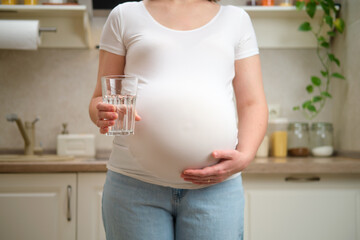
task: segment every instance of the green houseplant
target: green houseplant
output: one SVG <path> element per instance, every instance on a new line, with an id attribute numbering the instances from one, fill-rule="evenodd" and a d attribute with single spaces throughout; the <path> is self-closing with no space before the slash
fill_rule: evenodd
<path id="1" fill-rule="evenodd" d="M 298 30 L 312 33 L 314 36 L 317 43 L 316 53 L 318 58 L 321 63 L 322 68 L 319 75 L 314 75 L 310 77 L 310 82 L 306 87 L 306 91 L 309 95 L 309 98 L 300 105 L 294 107 L 293 110 L 302 111 L 306 118 L 313 119 L 319 114 L 324 107 L 327 101 L 332 97 L 329 90 L 332 79 L 346 79 L 343 75 L 338 72 L 332 70 L 333 65 L 340 67 L 340 61 L 334 54 L 330 46 L 332 38 L 336 36 L 337 33 L 342 34 L 345 27 L 345 23 L 343 19 L 339 17 L 340 7 L 335 4 L 333 0 L 311 0 L 306 2 L 302 1 L 296 1 L 296 7 L 299 11 L 304 9 L 310 18 L 314 18 L 316 12 L 320 7 L 323 11 L 323 14 L 317 26 L 311 25 L 309 21 L 304 22 L 299 26 Z"/>

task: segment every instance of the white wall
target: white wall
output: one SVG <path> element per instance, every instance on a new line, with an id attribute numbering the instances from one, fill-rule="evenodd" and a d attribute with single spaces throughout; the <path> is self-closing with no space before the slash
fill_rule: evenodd
<path id="1" fill-rule="evenodd" d="M 346 29 L 343 36 L 336 39 L 334 47 L 336 53 L 342 62 L 341 70 L 347 78 L 346 81 L 334 81 L 333 89 L 334 95 L 334 109 L 333 116 L 336 129 L 336 145 L 339 150 L 346 151 L 360 151 L 360 93 L 360 65 L 359 61 L 360 53 L 360 0 L 347 0 L 343 3 L 342 16 L 346 22 Z"/>

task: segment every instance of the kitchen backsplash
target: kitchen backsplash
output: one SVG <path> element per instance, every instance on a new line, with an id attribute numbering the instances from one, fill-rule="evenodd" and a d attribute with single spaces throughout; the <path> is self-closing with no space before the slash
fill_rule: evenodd
<path id="1" fill-rule="evenodd" d="M 38 115 L 40 119 L 36 126 L 37 145 L 41 142 L 44 149 L 56 149 L 56 137 L 61 131 L 61 124 L 67 122 L 70 133 L 96 133 L 96 149 L 111 149 L 112 138 L 99 134 L 97 127 L 91 123 L 88 113 L 88 105 L 96 83 L 98 63 L 98 50 L 94 48 L 89 50 L 73 49 L 40 49 L 36 51 L 22 51 L 0 50 L 0 99 L 1 103 L 0 108 L 0 148 L 21 149 L 24 143 L 16 124 L 6 121 L 6 115 L 10 113 L 17 113 L 22 120 L 31 121 Z M 260 49 L 265 90 L 268 103 L 280 104 L 282 108 L 282 115 L 293 121 L 306 121 L 300 113 L 292 111 L 292 107 L 305 99 L 305 88 L 311 75 L 317 74 L 320 64 L 317 60 L 315 49 Z M 332 99 L 316 121 L 336 121 L 337 126 L 345 124 L 353 126 L 357 125 L 349 120 L 339 120 L 337 112 L 332 106 L 340 107 Z M 101 31 L 105 18 L 95 17 L 92 21 L 92 35 L 94 43 L 98 43 Z M 359 123 L 359 108 L 353 113 L 350 107 L 344 113 L 357 118 Z M 356 94 L 352 94 L 346 100 L 354 103 L 354 98 L 358 103 L 360 97 Z M 355 150 L 360 150 L 359 147 L 349 147 L 343 142 L 344 149 Z M 359 20 L 356 20 L 353 26 L 359 26 Z M 357 72 L 359 80 L 359 69 L 351 69 Z M 342 136 L 345 140 L 349 141 L 348 136 Z M 359 138 L 356 146 L 360 146 Z M 357 44 L 357 52 L 360 48 Z"/>

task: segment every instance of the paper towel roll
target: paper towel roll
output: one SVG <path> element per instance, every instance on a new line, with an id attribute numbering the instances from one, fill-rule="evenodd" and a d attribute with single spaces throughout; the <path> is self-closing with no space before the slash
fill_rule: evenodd
<path id="1" fill-rule="evenodd" d="M 0 49 L 9 49 L 32 50 L 36 50 L 40 44 L 39 27 L 39 20 L 0 20 Z"/>

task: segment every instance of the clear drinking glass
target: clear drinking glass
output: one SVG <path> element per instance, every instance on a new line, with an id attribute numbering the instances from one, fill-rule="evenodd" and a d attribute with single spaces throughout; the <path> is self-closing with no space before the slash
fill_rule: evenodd
<path id="1" fill-rule="evenodd" d="M 135 111 L 136 101 L 137 85 L 138 81 L 137 77 L 126 75 L 112 75 L 110 76 L 104 76 L 101 78 L 102 90 L 102 97 L 104 103 L 112 104 L 116 107 L 117 111 L 118 117 L 115 121 L 115 125 L 111 127 L 106 135 L 110 136 L 119 135 L 125 135 L 134 134 L 135 122 Z"/>

